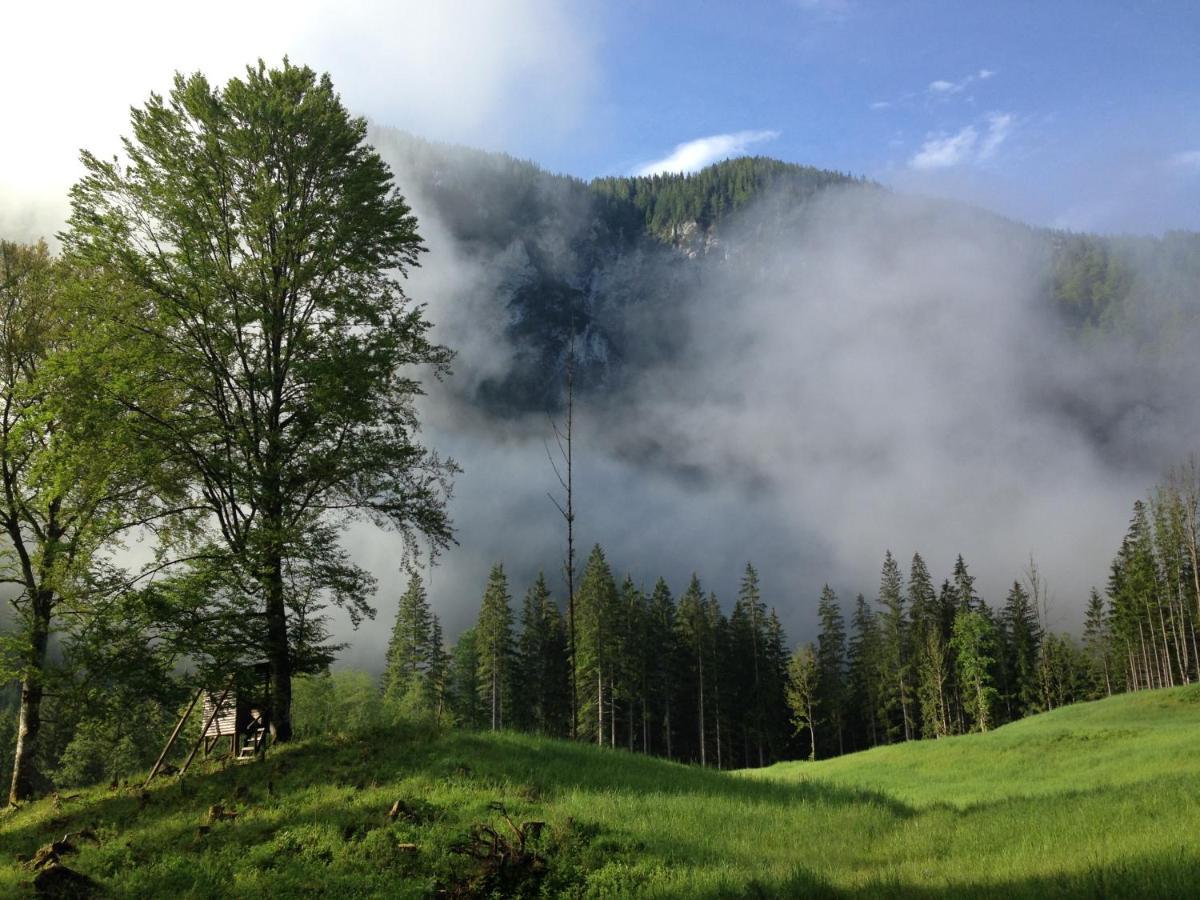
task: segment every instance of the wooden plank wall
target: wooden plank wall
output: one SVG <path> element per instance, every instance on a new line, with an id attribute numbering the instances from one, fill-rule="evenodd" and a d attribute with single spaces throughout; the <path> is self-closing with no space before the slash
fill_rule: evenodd
<path id="1" fill-rule="evenodd" d="M 236 699 L 232 691 L 225 698 L 220 711 L 204 735 L 207 738 L 234 735 L 236 731 Z M 206 691 L 204 695 L 204 704 L 202 722 L 207 722 L 212 714 L 217 701 L 220 696 L 220 692 L 214 693 Z"/>

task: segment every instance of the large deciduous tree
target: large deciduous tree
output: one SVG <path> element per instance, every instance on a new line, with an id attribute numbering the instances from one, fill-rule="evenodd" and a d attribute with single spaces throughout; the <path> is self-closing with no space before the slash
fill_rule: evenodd
<path id="1" fill-rule="evenodd" d="M 139 437 L 183 470 L 207 516 L 191 539 L 231 578 L 259 644 L 246 652 L 270 660 L 272 690 L 271 724 L 279 740 L 291 737 L 291 677 L 296 664 L 296 609 L 289 585 L 300 579 L 306 596 L 323 596 L 359 615 L 373 613 L 366 601 L 374 584 L 339 545 L 339 527 L 350 517 L 364 517 L 413 541 L 422 534 L 437 548 L 452 539 L 445 504 L 452 467 L 420 444 L 414 399 L 421 393 L 418 366 L 445 372 L 451 353 L 431 341 L 422 308 L 409 302 L 398 281 L 423 249 L 414 215 L 394 187 L 387 164 L 364 142 L 366 123 L 345 110 L 328 77 L 287 63 L 275 70 L 261 63 L 217 89 L 202 75 L 177 76 L 168 97 L 154 95 L 131 115 L 132 134 L 123 140 L 124 159 L 103 160 L 85 151 L 86 176 L 73 188 L 68 251 L 110 281 L 93 355 L 109 354 L 107 391 L 136 417 Z"/>
<path id="2" fill-rule="evenodd" d="M 0 583 L 12 592 L 13 626 L 3 639 L 0 675 L 20 681 L 19 714 L 9 799 L 13 804 L 34 795 L 41 779 L 36 764 L 46 683 L 52 671 L 48 654 L 52 635 L 66 629 L 74 640 L 90 627 L 100 604 L 122 580 L 109 555 L 125 529 L 154 521 L 136 454 L 118 452 L 120 419 L 95 396 L 91 372 L 71 361 L 77 337 L 89 324 L 74 304 L 75 275 L 64 263 L 51 257 L 44 243 L 29 247 L 0 241 L 0 530 Z M 127 637 L 128 621 L 103 630 L 112 645 Z M 95 661 L 97 655 L 81 645 L 73 657 Z M 129 657 L 144 663 L 151 655 L 139 645 Z M 109 681 L 123 673 L 106 672 Z"/>

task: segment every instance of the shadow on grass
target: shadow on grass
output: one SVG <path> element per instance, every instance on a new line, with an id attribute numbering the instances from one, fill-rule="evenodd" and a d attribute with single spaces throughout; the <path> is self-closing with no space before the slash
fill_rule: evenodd
<path id="1" fill-rule="evenodd" d="M 900 820 L 916 814 L 913 808 L 880 792 L 815 781 L 787 782 L 739 777 L 728 772 L 677 763 L 623 750 L 603 749 L 562 741 L 537 740 L 518 735 L 490 735 L 465 733 L 455 736 L 452 754 L 446 756 L 444 764 L 452 770 L 459 756 L 475 777 L 527 782 L 548 795 L 575 790 L 599 791 L 626 791 L 634 794 L 683 795 L 782 806 L 811 803 L 833 806 L 873 806 Z"/>
<path id="2" fill-rule="evenodd" d="M 823 896 L 854 898 L 922 898 L 936 900 L 962 897 L 981 898 L 985 900 L 1018 900 L 1022 898 L 1056 898 L 1060 900 L 1080 900 L 1086 898 L 1195 898 L 1200 880 L 1200 860 L 1183 849 L 1091 867 L 1083 871 L 1051 876 L 1033 876 L 998 882 L 958 882 L 950 886 L 934 888 L 909 885 L 895 882 L 875 882 L 851 891 L 832 891 Z M 810 894 L 792 892 L 790 883 L 784 882 L 761 896 L 771 897 L 806 896 Z"/>
<path id="3" fill-rule="evenodd" d="M 252 866 L 251 851 L 271 841 L 280 828 L 331 827 L 347 845 L 358 839 L 347 829 L 356 822 L 385 820 L 378 796 L 411 776 L 462 784 L 471 799 L 465 806 L 450 810 L 436 841 L 472 820 L 488 801 L 525 795 L 524 804 L 552 809 L 556 797 L 577 791 L 705 798 L 773 809 L 811 803 L 831 807 L 872 807 L 899 822 L 919 813 L 883 794 L 814 781 L 790 783 L 740 777 L 628 753 L 517 735 L 491 735 L 456 732 L 430 738 L 400 731 L 329 741 L 312 741 L 279 749 L 262 762 L 208 767 L 185 778 L 156 782 L 143 802 L 136 788 L 106 793 L 98 788 L 56 811 L 47 799 L 0 819 L 0 861 L 10 864 L 51 840 L 86 826 L 104 830 L 112 845 L 80 854 L 80 869 L 103 880 L 125 867 L 149 868 L 161 853 L 176 853 L 192 859 L 219 852 L 233 854 L 234 865 Z M 1084 872 L 995 883 L 956 882 L 944 887 L 924 887 L 881 879 L 853 889 L 840 888 L 799 866 L 787 878 L 770 878 L 689 895 L 709 897 L 892 897 L 945 898 L 972 896 L 988 898 L 1055 897 L 1195 896 L 1200 879 L 1200 860 L 1180 851 L 1143 859 L 1100 865 Z M 671 859 L 635 841 L 636 830 L 605 822 L 599 839 L 632 864 L 669 867 L 686 876 L 690 858 L 707 865 L 713 851 L 683 845 L 671 848 Z M 212 804 L 262 811 L 270 816 L 214 825 L 202 838 L 198 833 Z M 325 896 L 343 895 L 334 885 L 354 880 L 354 858 L 337 859 Z M 568 861 L 584 879 L 604 865 L 606 855 L 586 850 Z M 446 850 L 430 836 L 430 858 L 419 875 L 434 877 L 433 867 L 446 866 Z M 188 887 L 165 881 L 155 886 L 171 893 Z M 198 881 L 191 896 L 208 896 Z M 802 840 L 796 862 L 804 863 Z M 623 886 L 637 893 L 637 880 Z M 868 839 L 848 832 L 846 840 Z"/>

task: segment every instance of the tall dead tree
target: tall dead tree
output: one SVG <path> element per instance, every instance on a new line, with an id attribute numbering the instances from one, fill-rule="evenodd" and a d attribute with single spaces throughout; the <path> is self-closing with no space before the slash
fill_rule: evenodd
<path id="1" fill-rule="evenodd" d="M 565 384 L 566 402 L 564 427 L 560 428 L 557 421 L 550 421 L 562 466 L 557 462 L 547 446 L 547 457 L 564 493 L 563 503 L 552 494 L 547 494 L 566 523 L 566 548 L 565 571 L 568 593 L 568 654 L 570 662 L 570 736 L 572 740 L 576 739 L 578 730 L 577 669 L 574 570 L 575 553 L 573 527 L 575 517 L 573 499 L 573 405 L 575 362 L 574 341 L 574 319 L 572 318 L 565 369 Z"/>

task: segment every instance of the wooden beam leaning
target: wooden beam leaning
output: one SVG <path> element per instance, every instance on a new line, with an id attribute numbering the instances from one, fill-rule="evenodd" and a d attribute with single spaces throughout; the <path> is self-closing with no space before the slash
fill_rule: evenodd
<path id="1" fill-rule="evenodd" d="M 218 715 L 226 698 L 232 689 L 233 685 L 231 683 L 223 692 L 214 705 L 213 711 L 204 725 L 198 738 L 190 753 L 180 771 L 180 775 L 185 773 L 195 757 L 204 738 L 212 724 Z"/>
<path id="2" fill-rule="evenodd" d="M 183 727 L 203 693 L 202 687 L 194 696 L 173 730 L 168 741 L 156 761 L 143 786 L 144 790 L 153 778 L 157 774 Z"/>

